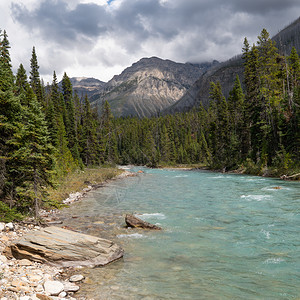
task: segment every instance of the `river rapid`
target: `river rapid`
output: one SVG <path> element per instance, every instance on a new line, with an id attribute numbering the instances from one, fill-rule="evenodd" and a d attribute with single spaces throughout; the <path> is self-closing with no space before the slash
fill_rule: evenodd
<path id="1" fill-rule="evenodd" d="M 233 174 L 224 174 L 205 171 L 197 171 L 137 168 L 133 167 L 131 171 L 143 170 L 138 176 L 112 181 L 102 188 L 90 192 L 88 196 L 61 212 L 64 225 L 82 232 L 110 239 L 121 245 L 125 251 L 124 258 L 103 268 L 87 269 L 79 270 L 87 277 L 78 296 L 97 299 L 263 299 L 300 299 L 300 212 L 300 186 L 298 182 L 289 182 L 275 179 Z M 138 217 L 162 227 L 163 231 L 147 231 L 125 228 L 124 217 L 126 213 L 135 213 Z"/>

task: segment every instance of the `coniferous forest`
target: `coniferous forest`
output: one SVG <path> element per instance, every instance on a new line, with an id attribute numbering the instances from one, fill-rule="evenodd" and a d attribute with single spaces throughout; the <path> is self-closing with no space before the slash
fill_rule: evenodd
<path id="1" fill-rule="evenodd" d="M 188 112 L 140 119 L 135 117 L 116 118 L 112 115 L 108 102 L 103 103 L 100 116 L 97 107 L 91 107 L 88 97 L 73 93 L 71 81 L 65 72 L 60 87 L 54 71 L 52 84 L 45 86 L 40 77 L 36 49 L 33 47 L 29 73 L 20 65 L 16 74 L 13 74 L 9 51 L 10 47 L 6 31 L 1 32 L 0 52 L 0 212 L 25 213 L 36 213 L 47 201 L 47 189 L 69 173 L 87 166 L 100 166 L 104 164 L 134 164 L 155 167 L 163 165 L 193 164 L 204 165 L 212 169 L 225 170 L 240 170 L 259 175 L 291 175 L 299 173 L 300 123 L 300 59 L 294 47 L 288 56 L 280 55 L 275 45 L 265 28 L 261 33 L 256 44 L 251 47 L 245 37 L 243 46 L 244 76 L 243 82 L 237 77 L 227 100 L 222 93 L 222 87 L 219 82 L 211 83 L 210 102 L 209 107 L 199 106 Z"/>

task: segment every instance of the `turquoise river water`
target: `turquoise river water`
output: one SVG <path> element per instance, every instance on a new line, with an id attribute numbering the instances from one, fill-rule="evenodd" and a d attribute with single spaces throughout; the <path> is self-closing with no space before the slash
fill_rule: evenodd
<path id="1" fill-rule="evenodd" d="M 124 258 L 103 268 L 85 269 L 79 271 L 87 277 L 79 295 L 95 299 L 300 299 L 300 210 L 300 183 L 245 175 L 225 174 L 203 171 L 169 170 L 133 168 L 133 172 L 141 169 L 145 172 L 136 176 L 110 182 L 107 186 L 91 192 L 89 196 L 71 206 L 66 213 L 64 224 L 86 233 L 109 238 L 122 246 L 125 251 Z M 163 231 L 147 231 L 124 228 L 124 217 L 125 213 L 134 213 L 141 218 L 162 227 Z M 66 216 L 72 214 L 72 218 Z"/>

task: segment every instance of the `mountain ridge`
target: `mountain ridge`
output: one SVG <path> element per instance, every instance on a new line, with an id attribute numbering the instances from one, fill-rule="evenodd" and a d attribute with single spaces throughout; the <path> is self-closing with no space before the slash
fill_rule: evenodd
<path id="1" fill-rule="evenodd" d="M 149 117 L 158 114 L 167 107 L 175 103 L 178 99 L 182 97 L 186 91 L 195 81 L 201 74 L 214 65 L 219 64 L 216 60 L 210 63 L 195 64 L 189 63 L 178 63 L 170 60 L 166 60 L 156 57 L 149 58 L 143 58 L 124 69 L 122 73 L 114 76 L 111 80 L 104 85 L 102 89 L 91 97 L 91 102 L 94 106 L 98 105 L 101 110 L 101 103 L 107 100 L 111 107 L 112 111 L 115 116 L 128 116 Z"/>

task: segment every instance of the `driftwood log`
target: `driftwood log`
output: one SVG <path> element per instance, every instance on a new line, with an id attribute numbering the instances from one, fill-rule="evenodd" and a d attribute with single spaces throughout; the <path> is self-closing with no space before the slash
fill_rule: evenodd
<path id="1" fill-rule="evenodd" d="M 155 225 L 142 220 L 131 214 L 126 214 L 125 221 L 128 227 L 137 228 L 147 229 L 156 230 L 161 230 L 162 228 Z"/>

